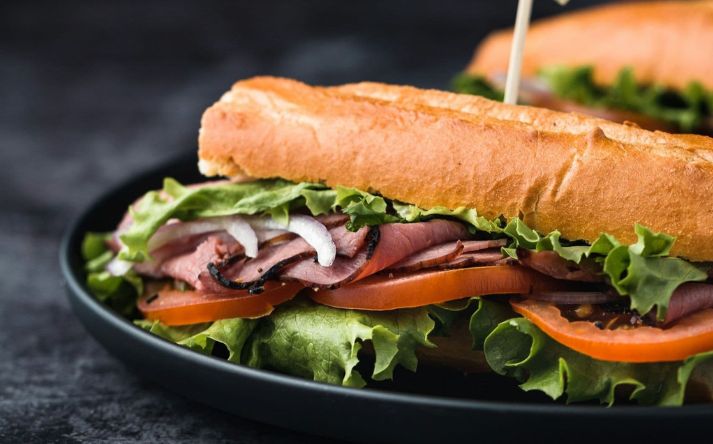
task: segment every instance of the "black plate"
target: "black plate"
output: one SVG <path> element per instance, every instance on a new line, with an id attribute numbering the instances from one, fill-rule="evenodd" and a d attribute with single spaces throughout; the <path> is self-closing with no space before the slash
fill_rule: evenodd
<path id="1" fill-rule="evenodd" d="M 465 439 L 475 441 L 488 437 L 506 441 L 526 437 L 530 439 L 575 436 L 577 443 L 586 438 L 602 442 L 630 438 L 653 438 L 695 436 L 704 432 L 713 417 L 713 405 L 688 406 L 679 408 L 570 406 L 554 403 L 538 393 L 525 394 L 516 388 L 514 380 L 494 375 L 464 377 L 450 372 L 424 368 L 414 375 L 402 370 L 395 377 L 396 382 L 369 389 L 351 389 L 323 384 L 232 364 L 219 359 L 202 355 L 170 343 L 139 329 L 95 300 L 86 290 L 80 254 L 81 239 L 86 231 L 106 231 L 114 227 L 128 205 L 147 190 L 160 187 L 163 176 L 171 176 L 186 182 L 202 180 L 197 173 L 195 154 L 191 153 L 152 171 L 142 174 L 109 192 L 88 208 L 76 221 L 63 239 L 60 261 L 72 307 L 89 332 L 114 355 L 141 374 L 178 393 L 229 412 L 259 421 L 312 433 L 358 441 L 413 442 Z"/>

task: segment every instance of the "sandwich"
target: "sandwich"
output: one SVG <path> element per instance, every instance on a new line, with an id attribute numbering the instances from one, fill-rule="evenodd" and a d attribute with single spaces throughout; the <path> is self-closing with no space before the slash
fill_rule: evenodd
<path id="1" fill-rule="evenodd" d="M 529 30 L 523 56 L 523 78 L 520 97 L 521 101 L 536 106 L 588 114 L 619 122 L 630 122 L 651 130 L 713 134 L 713 60 L 709 55 L 709 48 L 713 47 L 713 1 L 678 1 L 615 3 L 564 14 L 535 22 Z M 480 45 L 465 72 L 454 78 L 454 89 L 459 92 L 483 95 L 494 99 L 502 96 L 512 37 L 511 29 L 491 33 Z"/>
<path id="2" fill-rule="evenodd" d="M 131 318 L 139 326 L 171 342 L 242 365 L 299 376 L 316 381 L 358 387 L 398 377 L 401 368 L 412 371 L 423 365 L 445 366 L 469 374 L 475 385 L 480 371 L 491 371 L 513 379 L 522 389 L 540 391 L 555 400 L 672 405 L 712 399 L 713 377 L 713 285 L 710 272 L 713 248 L 713 139 L 702 136 L 657 133 L 596 118 L 524 106 L 507 105 L 481 97 L 372 82 L 317 88 L 287 78 L 259 77 L 238 82 L 202 115 L 197 166 L 209 181 L 188 185 L 166 178 L 162 187 L 138 198 L 112 233 L 88 233 L 83 246 L 89 290 L 107 305 Z"/>

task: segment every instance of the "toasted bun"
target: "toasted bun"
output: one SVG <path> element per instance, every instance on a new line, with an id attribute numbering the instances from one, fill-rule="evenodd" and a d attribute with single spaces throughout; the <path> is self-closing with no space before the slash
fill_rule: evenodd
<path id="1" fill-rule="evenodd" d="M 331 186 L 342 185 L 378 192 L 387 197 L 428 208 L 436 206 L 476 208 L 485 217 L 523 217 L 526 223 L 541 233 L 559 229 L 565 239 L 593 241 L 601 232 L 607 232 L 626 242 L 634 242 L 633 226 L 636 222 L 679 237 L 672 253 L 700 261 L 713 261 L 713 140 L 702 136 L 678 135 L 647 131 L 598 119 L 528 107 L 506 105 L 478 97 L 370 83 L 320 89 L 287 79 L 261 77 L 235 83 L 231 91 L 204 113 L 199 140 L 200 168 L 205 175 L 280 177 L 295 181 L 319 181 Z"/>
<path id="2" fill-rule="evenodd" d="M 700 81 L 707 89 L 713 89 L 713 58 L 710 54 L 713 43 L 713 1 L 694 1 L 641 2 L 606 5 L 538 21 L 529 29 L 523 60 L 523 76 L 533 76 L 542 66 L 555 65 L 577 66 L 592 65 L 596 82 L 605 85 L 611 84 L 623 67 L 632 67 L 637 79 L 643 84 L 659 84 L 675 89 L 685 88 L 692 80 Z M 506 72 L 511 42 L 511 30 L 493 33 L 481 44 L 467 69 L 469 73 L 491 76 Z"/>

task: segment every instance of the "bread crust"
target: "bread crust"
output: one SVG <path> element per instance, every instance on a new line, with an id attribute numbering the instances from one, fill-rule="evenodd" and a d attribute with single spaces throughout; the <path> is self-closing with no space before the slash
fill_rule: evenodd
<path id="1" fill-rule="evenodd" d="M 709 55 L 713 44 L 713 0 L 691 1 L 640 2 L 603 5 L 534 22 L 528 33 L 523 59 L 523 76 L 534 76 L 541 67 L 551 65 L 581 66 L 590 65 L 594 67 L 594 79 L 599 84 L 610 85 L 621 69 L 628 66 L 633 68 L 637 80 L 642 84 L 659 84 L 675 89 L 683 89 L 692 81 L 698 81 L 708 89 L 713 89 L 713 58 Z M 506 72 L 511 42 L 511 29 L 490 34 L 480 45 L 467 69 L 469 73 L 485 75 L 489 77 Z"/>
<path id="2" fill-rule="evenodd" d="M 700 261 L 713 261 L 713 138 L 650 132 L 593 118 L 528 107 L 506 105 L 478 97 L 404 87 L 368 83 L 321 89 L 286 79 L 261 77 L 238 82 L 225 96 L 204 113 L 199 139 L 199 155 L 204 173 L 229 176 L 280 177 L 295 181 L 314 181 L 375 191 L 387 197 L 429 208 L 435 206 L 476 208 L 484 217 L 521 216 L 532 228 L 544 233 L 558 228 L 566 239 L 592 241 L 603 231 L 614 235 L 625 242 L 634 242 L 633 224 L 638 223 L 679 237 L 671 253 Z"/>

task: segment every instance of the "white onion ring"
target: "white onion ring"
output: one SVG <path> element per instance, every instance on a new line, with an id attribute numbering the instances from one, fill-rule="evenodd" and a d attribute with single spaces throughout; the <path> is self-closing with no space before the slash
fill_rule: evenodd
<path id="1" fill-rule="evenodd" d="M 562 305 L 577 305 L 590 304 L 594 305 L 620 301 L 621 297 L 610 292 L 590 291 L 554 291 L 550 292 L 536 292 L 522 296 L 530 299 Z"/>
<path id="2" fill-rule="evenodd" d="M 149 240 L 148 245 L 149 251 L 154 251 L 159 248 L 178 238 L 224 230 L 233 237 L 236 241 L 242 245 L 245 251 L 245 255 L 252 258 L 257 256 L 258 246 L 258 239 L 257 235 L 253 229 L 243 217 L 239 216 L 222 216 L 201 219 L 189 222 L 175 223 L 170 223 L 161 227 Z"/>
<path id="3" fill-rule="evenodd" d="M 247 219 L 252 227 L 257 230 L 269 230 L 282 229 L 296 234 L 305 240 L 308 244 L 314 248 L 317 253 L 318 263 L 324 267 L 328 267 L 332 265 L 336 257 L 336 246 L 327 228 L 313 217 L 304 215 L 291 215 L 287 226 L 282 225 L 271 218 L 257 217 L 253 217 Z"/>
<path id="4" fill-rule="evenodd" d="M 121 276 L 125 275 L 128 271 L 132 269 L 134 263 L 129 261 L 123 260 L 115 257 L 107 264 L 105 268 L 111 275 L 116 276 Z"/>

